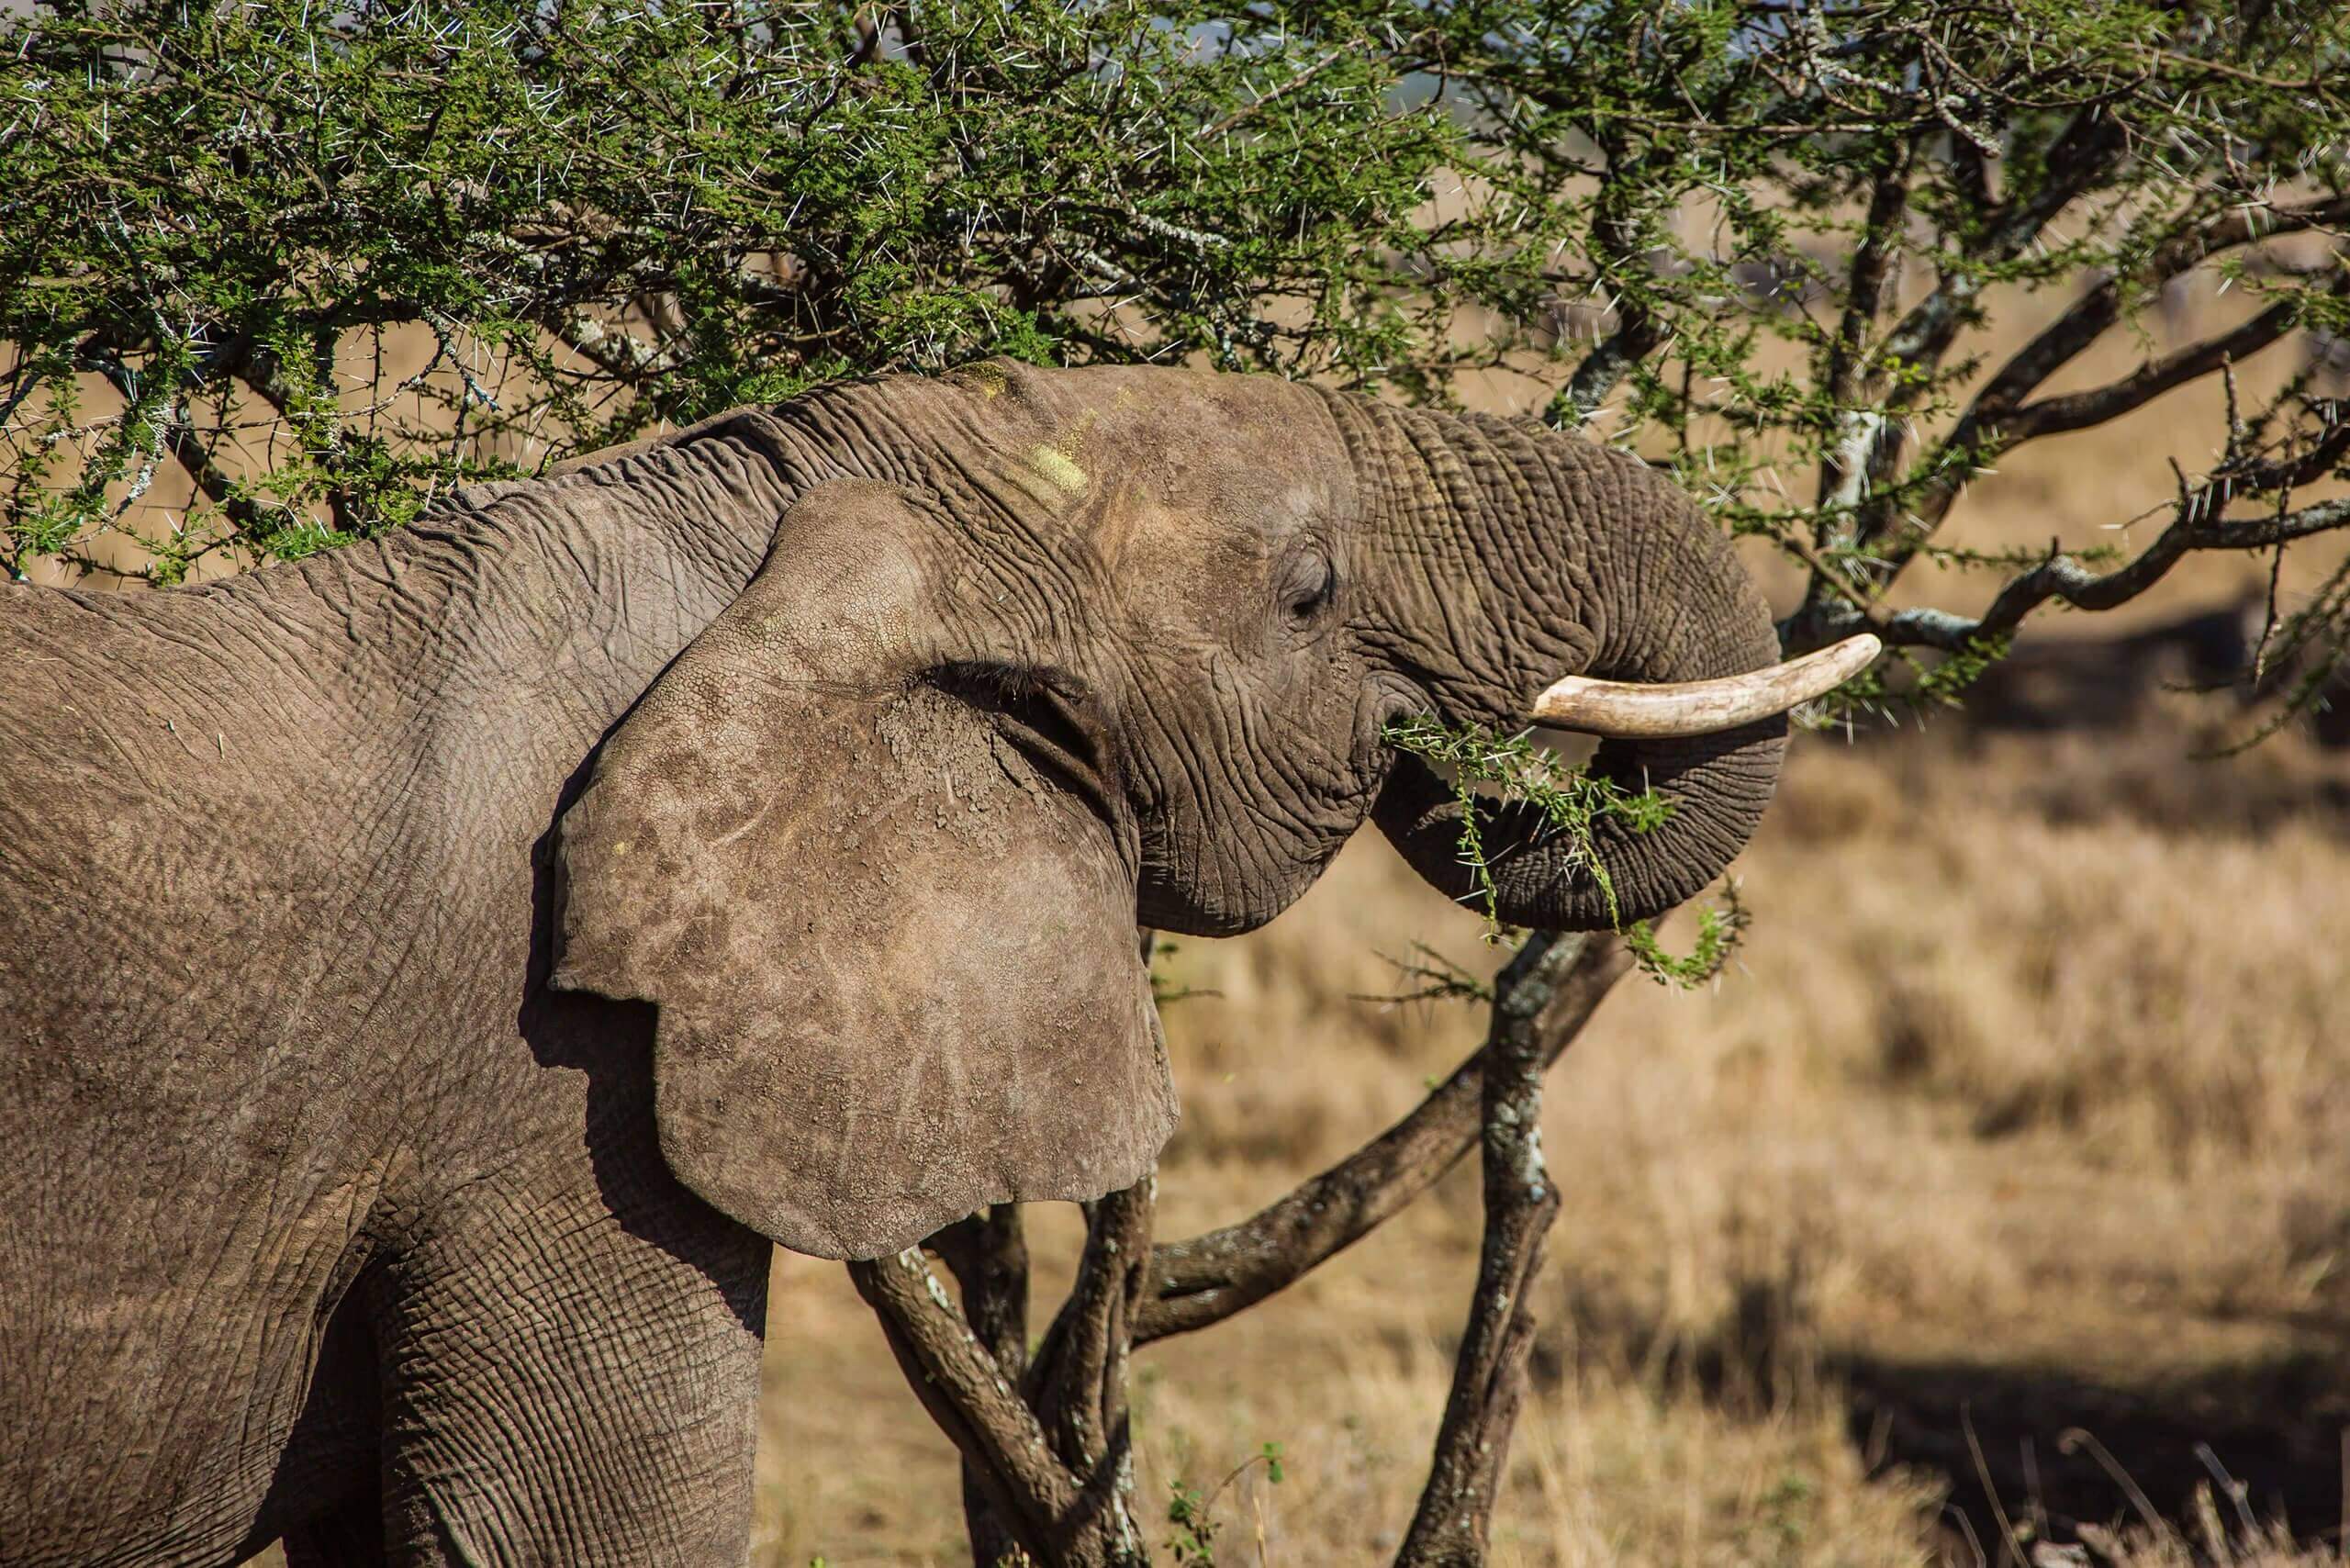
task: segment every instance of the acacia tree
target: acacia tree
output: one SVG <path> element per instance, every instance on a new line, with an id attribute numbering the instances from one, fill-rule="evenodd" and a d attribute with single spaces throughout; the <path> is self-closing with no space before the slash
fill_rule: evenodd
<path id="1" fill-rule="evenodd" d="M 1805 586 L 1781 629 L 1790 653 L 1873 629 L 1896 654 L 1815 716 L 1952 695 L 2042 605 L 2113 609 L 2203 550 L 2282 554 L 2350 521 L 2350 413 L 2311 345 L 2350 335 L 2350 25 L 2325 0 L 1414 0 L 1030 8 L 990 0 L 890 7 L 759 0 L 447 0 L 297 7 L 290 0 L 78 0 L 0 22 L 0 465 L 7 564 L 95 562 L 108 532 L 135 538 L 149 578 L 173 581 L 207 557 L 288 558 L 402 523 L 436 492 L 834 376 L 1009 353 L 1046 363 L 1185 358 L 1442 402 L 1497 366 L 1547 377 L 1546 418 L 1668 465 L 1728 528 L 1798 564 Z M 923 1401 L 962 1450 L 977 1562 L 1141 1562 L 1150 1543 L 1131 1490 L 1125 1376 L 1134 1351 L 1250 1307 L 1371 1230 L 1479 1146 L 1488 1227 L 1454 1387 L 1401 1562 L 1480 1561 L 1532 1332 L 1524 1294 L 1556 1203 L 1531 1142 L 1542 1072 L 1633 960 L 1684 980 L 1719 959 L 1734 921 L 1678 968 L 1639 938 L 1529 936 L 1491 988 L 1457 974 L 1420 978 L 1491 1007 L 1487 1045 L 1400 1125 L 1248 1219 L 1203 1238 L 1157 1241 L 1150 1182 L 1091 1204 L 1078 1282 L 1030 1356 L 1027 1264 L 1015 1207 L 974 1215 L 905 1255 L 853 1270 Z M 2173 493 L 2153 514 L 2053 519 L 2061 538 L 2031 554 L 1970 548 L 1959 535 L 1966 482 L 2016 449 L 2131 418 L 2167 392 L 2209 379 L 2226 386 L 2224 417 L 2195 452 L 2143 443 Z M 2332 669 L 2350 610 L 2350 568 L 2332 569 L 2300 606 L 2272 608 L 2256 665 L 2295 660 L 2305 699 Z M 1518 741 L 1417 730 L 1393 738 L 1578 820 L 1579 800 Z M 2199 277 L 2244 300 L 2232 325 L 2183 342 L 2154 330 L 2165 290 Z M 2082 359 L 2119 339 L 2139 349 L 2134 370 L 2080 386 Z M 195 499 L 175 518 L 147 504 L 160 473 L 177 469 Z M 1990 330 L 2004 311 L 2044 323 L 2018 349 Z M 1923 605 L 1893 597 L 1922 565 L 1940 572 Z M 2237 367 L 2297 355 L 2245 398 Z M 1178 1496 L 1176 1525 L 1197 1557 L 1198 1499 Z"/>
<path id="2" fill-rule="evenodd" d="M 923 7 L 920 20 L 842 5 L 739 0 L 644 6 L 594 0 L 371 0 L 324 8 L 288 0 L 85 0 L 0 18 L 0 331 L 14 363 L 0 362 L 0 499 L 7 565 L 89 552 L 110 531 L 135 532 L 151 579 L 174 581 L 208 553 L 284 560 L 399 523 L 453 481 L 527 473 L 556 458 L 847 375 L 939 367 L 998 353 L 1040 362 L 1205 357 L 1221 365 L 1374 379 L 1416 367 L 1449 269 L 1438 237 L 1410 221 L 1453 140 L 1441 118 L 1389 108 L 1398 64 L 1352 22 L 1309 39 L 1237 38 L 1209 9 L 1107 2 L 1069 12 L 981 3 Z M 176 467 L 196 495 L 185 515 L 157 520 L 139 505 L 161 469 Z M 1393 286 L 1416 264 L 1427 286 Z"/>
<path id="3" fill-rule="evenodd" d="M 1625 430 L 1671 442 L 1669 462 L 1732 530 L 1762 535 L 1808 568 L 1807 589 L 1783 633 L 1795 650 L 1867 626 L 1893 645 L 1981 658 L 2050 599 L 2100 610 L 2134 598 L 2193 550 L 2278 548 L 2350 522 L 2350 501 L 2296 497 L 2342 474 L 2350 415 L 2316 354 L 2255 409 L 2230 400 L 2220 460 L 2189 476 L 2190 454 L 2152 451 L 2177 474 L 2168 525 L 2116 571 L 2097 572 L 2115 552 L 2063 548 L 2023 559 L 1968 550 L 1942 532 L 1968 480 L 2019 447 L 2106 424 L 2288 340 L 2336 342 L 2350 330 L 2345 57 L 2350 31 L 2337 6 L 2279 3 L 1753 4 L 1461 8 L 1442 69 L 1477 117 L 1485 168 L 1526 213 L 1525 241 L 1566 260 L 1511 282 L 1600 303 L 1601 316 L 1547 411 L 1553 423 L 1588 422 L 1621 391 Z M 2157 348 L 2147 319 L 2165 289 L 2199 273 L 2241 288 L 2259 308 L 2213 337 Z M 1887 609 L 1887 591 L 1917 561 L 2005 575 L 1980 610 Z M 1996 293 L 2056 295 L 2063 306 L 2020 349 L 1994 359 L 1986 346 Z M 2134 371 L 2109 383 L 2053 395 L 2043 387 L 2114 334 L 2146 349 Z M 2337 584 L 2292 633 L 2310 639 L 2340 619 Z M 2146 517 L 2064 520 L 2124 532 Z M 1544 297 L 1520 293 L 1515 320 Z"/>

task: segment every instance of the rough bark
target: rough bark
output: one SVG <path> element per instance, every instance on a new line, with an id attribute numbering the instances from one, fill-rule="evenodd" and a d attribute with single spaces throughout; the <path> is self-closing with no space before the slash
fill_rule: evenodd
<path id="1" fill-rule="evenodd" d="M 1028 1257 L 1019 1205 L 1007 1204 L 992 1206 L 937 1234 L 929 1243 L 956 1277 L 964 1311 L 975 1336 L 1007 1378 L 1017 1383 L 1027 1367 Z M 988 1477 L 967 1459 L 961 1470 L 964 1515 L 975 1568 L 992 1568 L 1011 1558 L 1019 1542 L 991 1504 Z"/>
<path id="2" fill-rule="evenodd" d="M 1542 1075 L 1549 1059 L 1542 1022 L 1560 983 L 1573 975 L 1584 939 L 1545 934 L 1533 936 L 1498 980 L 1481 1092 L 1484 1229 L 1479 1272 L 1446 1412 L 1415 1518 L 1395 1561 L 1398 1568 L 1472 1568 L 1483 1562 L 1514 1428 L 1526 1392 L 1526 1368 L 1536 1326 L 1526 1299 L 1560 1202 L 1546 1168 L 1540 1137 Z"/>

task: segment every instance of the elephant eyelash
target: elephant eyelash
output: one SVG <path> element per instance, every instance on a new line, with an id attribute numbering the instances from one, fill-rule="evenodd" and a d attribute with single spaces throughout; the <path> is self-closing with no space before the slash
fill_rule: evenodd
<path id="1" fill-rule="evenodd" d="M 1025 666 L 1000 660 L 953 660 L 926 671 L 923 680 L 939 689 L 986 706 L 1018 706 L 1048 697 L 1069 702 L 1083 701 L 1089 694 L 1084 682 L 1060 669 Z"/>

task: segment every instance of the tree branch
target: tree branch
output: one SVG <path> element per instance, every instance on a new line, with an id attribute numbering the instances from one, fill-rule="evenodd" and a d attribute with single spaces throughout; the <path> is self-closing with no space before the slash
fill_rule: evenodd
<path id="1" fill-rule="evenodd" d="M 1020 1545 L 1042 1562 L 1058 1563 L 1060 1523 L 1074 1515 L 1079 1498 L 1079 1484 L 1055 1460 L 1041 1426 L 938 1283 L 918 1248 L 890 1257 L 847 1265 L 857 1290 L 880 1320 L 892 1351 L 925 1409 L 962 1452 Z"/>
<path id="2" fill-rule="evenodd" d="M 1884 308 L 1886 291 L 1900 260 L 1899 241 L 1909 202 L 1908 173 L 1915 144 L 1905 141 L 1888 154 L 1887 162 L 1872 183 L 1872 195 L 1862 238 L 1854 251 L 1849 273 L 1846 306 L 1829 350 L 1822 380 L 1824 392 L 1835 408 L 1845 409 L 1856 402 L 1866 333 Z M 1824 505 L 1844 482 L 1842 467 L 1832 462 L 1822 465 L 1819 498 Z"/>
<path id="3" fill-rule="evenodd" d="M 1029 1266 L 1020 1207 L 1013 1204 L 998 1204 L 936 1234 L 924 1244 L 936 1252 L 955 1276 L 966 1317 L 977 1340 L 988 1351 L 1006 1380 L 1017 1386 L 1026 1371 Z M 991 1500 L 989 1477 L 967 1457 L 961 1468 L 965 1520 L 975 1568 L 995 1568 L 1011 1555 L 1020 1543 Z"/>
<path id="4" fill-rule="evenodd" d="M 1998 421 L 1999 446 L 2002 451 L 2042 437 L 2081 430 L 2123 416 L 2168 391 L 2267 347 L 2291 330 L 2299 317 L 2298 301 L 2285 298 L 2231 330 L 2145 362 L 2129 375 L 2089 390 L 2039 398 Z"/>
<path id="5" fill-rule="evenodd" d="M 1988 380 L 1919 468 L 1933 477 L 1908 498 L 1908 529 L 1899 540 L 1875 534 L 1880 567 L 1873 574 L 1880 585 L 1893 581 L 1939 527 L 1969 476 L 1985 463 L 2024 441 L 2059 432 L 2058 427 L 2018 432 L 2014 422 L 2029 409 L 2062 402 L 2046 398 L 2027 406 L 2022 400 L 2121 319 L 2123 277 L 2105 278 L 2015 353 Z M 2182 274 L 2222 251 L 2282 233 L 2306 231 L 2350 221 L 2350 196 L 2337 196 L 2288 207 L 2234 207 L 2156 246 L 2133 278 L 2149 287 Z M 2195 375 L 2207 374 L 2228 362 L 2230 346 L 2240 358 L 2289 330 L 2289 319 L 2264 338 L 2268 311 L 2208 344 L 2224 351 Z M 2177 379 L 2150 384 L 2145 395 L 2103 417 L 2115 419 L 2188 379 L 2192 348 L 2177 353 Z M 2087 428 L 2101 420 L 2087 420 L 2062 430 Z M 2350 286 L 2350 274 L 2343 274 L 2333 286 Z"/>
<path id="6" fill-rule="evenodd" d="M 2273 517 L 2237 522 L 2198 533 L 2190 542 L 2191 549 L 2261 549 L 2292 542 L 2350 526 L 2350 497 L 2345 495 Z"/>
<path id="7" fill-rule="evenodd" d="M 1142 1562 L 1146 1549 L 1132 1513 L 1133 1474 L 1126 1390 L 1135 1308 L 1147 1295 L 1156 1190 L 1155 1176 L 1146 1176 L 1140 1182 L 1085 1205 L 1089 1230 L 1076 1281 L 1024 1382 L 1023 1397 L 1036 1411 L 1056 1454 L 1080 1481 L 1086 1529 L 1128 1558 Z"/>
<path id="8" fill-rule="evenodd" d="M 2123 275 L 2103 279 L 2013 354 L 1986 383 L 1968 410 L 1980 422 L 1994 422 L 2022 404 L 2024 398 L 2121 319 Z M 2214 255 L 2254 241 L 2350 222 L 2350 195 L 2288 207 L 2234 207 L 2156 245 L 2131 278 L 2143 286 L 2155 286 L 2188 273 Z"/>
<path id="9" fill-rule="evenodd" d="M 1869 476 L 1879 431 L 1872 418 L 1859 409 L 1867 331 L 1885 308 L 1886 290 L 1899 269 L 1901 230 L 1909 208 L 1909 171 L 1915 141 L 1903 141 L 1873 182 L 1871 199 L 1861 241 L 1855 248 L 1849 274 L 1845 308 L 1826 355 L 1821 382 L 1830 408 L 1841 411 L 1846 423 L 1842 437 L 1820 464 L 1813 545 L 1825 550 L 1859 503 Z M 1851 595 L 1848 586 L 1816 570 L 1808 583 L 1799 618 L 1810 622 L 1829 614 L 1830 600 Z"/>
<path id="10" fill-rule="evenodd" d="M 1483 1077 L 1494 1048 L 1491 1040 L 1410 1114 L 1377 1139 L 1240 1224 L 1155 1249 L 1152 1290 L 1135 1317 L 1134 1337 L 1136 1345 L 1211 1326 L 1285 1288 L 1405 1207 L 1463 1156 L 1477 1139 Z M 1600 935 L 1558 938 L 1544 1005 L 1535 1023 L 1546 1068 L 1572 1042 L 1611 987 L 1631 967 L 1631 957 L 1619 939 Z"/>
<path id="11" fill-rule="evenodd" d="M 2176 518 L 2153 545 L 2124 566 L 2100 576 L 2061 553 L 2007 584 L 1981 616 L 1971 620 L 1930 608 L 1897 611 L 1874 626 L 1888 645 L 1921 646 L 1957 652 L 1978 639 L 2005 635 L 2014 630 L 2029 613 L 2053 598 L 2087 611 L 2110 610 L 2149 589 L 2190 551 L 2261 549 L 2350 526 L 2350 497 L 2339 497 L 2277 515 L 2231 522 L 2201 522 L 2201 507 L 2223 505 L 2215 483 L 2182 501 Z M 2258 493 L 2254 486 L 2237 487 L 2237 497 Z M 2350 426 L 2344 426 L 2343 446 L 2350 446 Z"/>
<path id="12" fill-rule="evenodd" d="M 1550 1056 L 1543 1021 L 1556 985 L 1573 977 L 1583 941 L 1542 932 L 1531 937 L 1497 980 L 1481 1094 L 1485 1224 L 1478 1278 L 1444 1419 L 1436 1442 L 1430 1474 L 1396 1562 L 1397 1568 L 1467 1568 L 1483 1562 L 1513 1428 L 1525 1394 L 1525 1369 L 1535 1328 L 1526 1300 L 1560 1202 L 1543 1159 L 1539 1136 L 1543 1075 Z"/>
<path id="13" fill-rule="evenodd" d="M 1853 542 L 1866 548 L 1885 539 L 1898 520 L 1898 510 L 1882 492 L 1898 465 L 1908 426 L 1897 415 L 1928 395 L 1934 371 L 1947 355 L 1984 285 L 1980 269 L 2013 261 L 2068 204 L 2099 181 L 2127 143 L 2118 119 L 2095 106 L 2076 114 L 2047 152 L 2047 167 L 2059 171 L 2010 203 L 1986 237 L 1960 263 L 1946 270 L 1932 291 L 1899 320 L 1884 342 L 1876 385 L 1891 387 L 1868 432 L 1867 478 L 1879 498 L 1864 504 Z"/>
<path id="14" fill-rule="evenodd" d="M 976 1338 L 1007 1375 L 1015 1379 L 1024 1374 L 1027 1355 L 1026 1327 L 1029 1263 L 1019 1206 L 999 1203 L 927 1238 L 924 1248 L 936 1252 L 956 1279 L 966 1317 Z"/>
<path id="15" fill-rule="evenodd" d="M 259 510 L 250 498 L 236 497 L 231 480 L 219 467 L 189 422 L 177 417 L 185 404 L 175 407 L 165 435 L 165 447 L 202 495 L 220 509 L 223 514 L 241 530 L 249 528 L 259 519 Z"/>
<path id="16" fill-rule="evenodd" d="M 1632 270 L 1643 263 L 1641 216 L 1636 206 L 1649 174 L 1645 159 L 1625 164 L 1620 142 L 1602 141 L 1609 163 L 1595 207 L 1591 231 L 1592 264 L 1603 278 L 1613 274 L 1617 329 L 1585 354 L 1545 410 L 1544 420 L 1554 428 L 1574 429 L 1590 420 L 1626 374 L 1663 342 L 1663 327 L 1627 281 Z"/>

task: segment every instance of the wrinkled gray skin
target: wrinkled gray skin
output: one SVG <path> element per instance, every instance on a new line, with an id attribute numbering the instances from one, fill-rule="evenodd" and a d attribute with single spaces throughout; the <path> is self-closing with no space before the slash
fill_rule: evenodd
<path id="1" fill-rule="evenodd" d="M 189 591 L 116 597 L 11 588 L 0 599 L 0 1555 L 12 1564 L 227 1563 L 283 1535 L 295 1563 L 702 1563 L 744 1557 L 768 1239 L 832 1256 L 890 1251 L 985 1201 L 1098 1194 L 1145 1170 L 1174 1115 L 1131 929 L 1241 932 L 1295 900 L 1368 813 L 1448 891 L 1466 891 L 1448 790 L 1380 745 L 1382 722 L 1412 711 L 1504 724 L 1559 674 L 1667 681 L 1749 670 L 1776 655 L 1766 610 L 1714 531 L 1637 462 L 1513 425 L 1397 411 L 1276 381 L 1147 369 L 1041 373 L 994 364 L 947 378 L 849 385 L 597 459 L 547 481 L 479 488 L 392 539 Z M 1737 851 L 1767 801 L 1784 738 L 1776 722 L 1702 742 L 1603 748 L 1604 766 L 1679 799 L 1665 829 L 1603 845 L 1628 918 L 1684 899 Z M 1595 890 L 1496 821 L 1504 916 L 1541 925 L 1598 923 Z"/>

